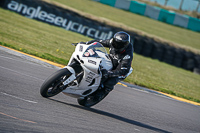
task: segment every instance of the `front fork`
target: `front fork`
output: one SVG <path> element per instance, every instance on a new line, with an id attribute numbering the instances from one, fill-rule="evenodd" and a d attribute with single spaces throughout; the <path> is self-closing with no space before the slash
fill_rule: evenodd
<path id="1" fill-rule="evenodd" d="M 76 79 L 75 72 L 73 68 L 69 66 L 66 66 L 63 68 L 67 68 L 70 72 L 71 74 L 72 75 L 68 77 L 63 83 L 63 85 L 67 85 Z"/>
<path id="2" fill-rule="evenodd" d="M 63 83 L 65 85 L 69 85 L 74 81 L 76 80 L 77 82 L 75 84 L 81 83 L 80 82 L 83 76 L 84 72 L 81 66 L 80 67 L 80 63 L 75 59 L 73 59 L 69 65 L 64 67 L 65 68 L 66 68 L 70 71 L 71 75 L 70 77 L 66 79 Z"/>

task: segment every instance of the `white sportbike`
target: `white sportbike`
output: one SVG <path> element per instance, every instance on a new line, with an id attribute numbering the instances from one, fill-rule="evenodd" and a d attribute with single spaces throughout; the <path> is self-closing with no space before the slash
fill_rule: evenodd
<path id="1" fill-rule="evenodd" d="M 113 66 L 110 58 L 105 49 L 102 45 L 101 43 L 96 42 L 89 45 L 81 44 L 80 43 L 76 44 L 76 47 L 74 53 L 73 53 L 67 66 L 57 71 L 48 78 L 43 84 L 40 89 L 40 94 L 44 97 L 46 98 L 54 96 L 61 92 L 66 95 L 68 95 L 77 98 L 78 103 L 83 106 L 88 107 L 90 107 L 98 103 L 104 98 L 105 98 L 108 93 L 105 93 L 102 88 L 103 88 L 103 84 L 101 83 L 102 75 L 101 71 L 102 69 L 111 70 Z M 131 73 L 132 72 L 130 72 L 127 76 Z"/>

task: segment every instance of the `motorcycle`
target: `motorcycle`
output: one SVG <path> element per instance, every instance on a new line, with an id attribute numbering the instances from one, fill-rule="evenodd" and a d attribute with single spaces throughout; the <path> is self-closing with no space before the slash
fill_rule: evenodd
<path id="1" fill-rule="evenodd" d="M 79 43 L 74 45 L 76 45 L 76 46 L 75 50 L 72 55 L 68 64 L 68 65 L 52 74 L 49 78 L 47 78 L 43 84 L 40 89 L 40 93 L 44 98 L 52 97 L 62 92 L 63 94 L 77 98 L 78 103 L 83 106 L 88 107 L 90 107 L 100 102 L 109 93 L 105 93 L 102 89 L 104 84 L 101 84 L 102 76 L 101 70 L 103 69 L 110 70 L 112 69 L 112 62 L 104 47 L 103 47 L 101 43 L 96 42 L 89 45 Z"/>
<path id="2" fill-rule="evenodd" d="M 76 46 L 75 50 L 72 55 L 68 64 L 68 65 L 52 74 L 49 78 L 47 78 L 43 84 L 40 89 L 40 93 L 44 98 L 52 97 L 60 93 L 61 92 L 66 95 L 77 98 L 78 103 L 83 106 L 88 107 L 94 106 L 102 100 L 107 96 L 109 92 L 107 92 L 102 88 L 104 87 L 102 81 L 102 74 L 101 70 L 104 69 L 108 70 L 112 70 L 113 65 L 111 60 L 105 49 L 102 44 L 98 42 L 94 42 L 94 43 L 88 45 L 79 43 L 74 45 Z M 126 75 L 127 77 L 132 71 L 132 70 Z"/>

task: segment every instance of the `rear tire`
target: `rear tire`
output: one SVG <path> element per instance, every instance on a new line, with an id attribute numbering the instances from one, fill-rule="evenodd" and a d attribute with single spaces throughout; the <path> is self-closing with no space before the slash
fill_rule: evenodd
<path id="1" fill-rule="evenodd" d="M 49 78 L 47 78 L 43 84 L 40 89 L 40 93 L 44 98 L 45 96 L 45 98 L 54 96 L 61 92 L 64 88 L 65 90 L 65 86 L 61 83 L 65 80 L 71 75 L 71 72 L 66 68 L 62 69 L 61 69 L 52 74 Z"/>
<path id="2" fill-rule="evenodd" d="M 80 106 L 81 105 L 85 107 L 90 107 L 95 105 L 104 99 L 108 94 L 109 93 L 104 91 L 106 90 L 97 90 L 97 91 L 91 94 L 83 99 L 80 98 L 78 99 L 77 100 Z"/>

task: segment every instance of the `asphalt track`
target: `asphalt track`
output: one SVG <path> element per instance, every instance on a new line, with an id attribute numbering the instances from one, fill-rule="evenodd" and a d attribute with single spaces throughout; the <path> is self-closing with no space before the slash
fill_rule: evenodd
<path id="1" fill-rule="evenodd" d="M 76 99 L 60 94 L 50 99 L 46 99 L 40 96 L 39 91 L 41 85 L 47 77 L 59 68 L 41 61 L 16 52 L 11 51 L 0 46 L 0 133 L 7 133 L 13 132 L 20 133 L 26 132 L 37 133 L 151 133 L 156 132 L 167 133 L 171 132 L 176 133 L 200 133 L 200 106 L 198 106 L 184 102 L 175 100 L 171 98 L 158 94 L 143 90 L 127 87 L 120 85 L 116 85 L 115 89 L 101 102 L 92 108 L 87 108 L 79 106 Z"/>

